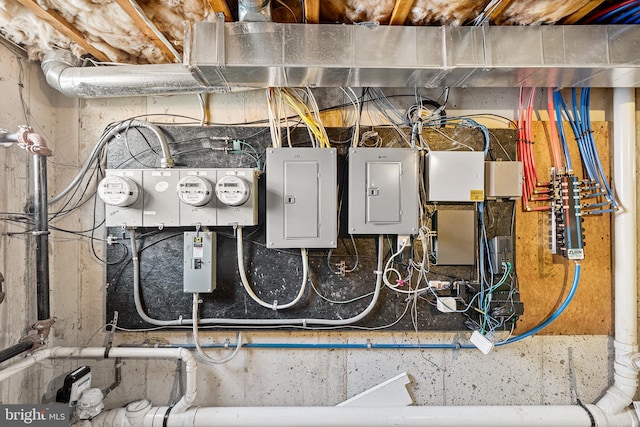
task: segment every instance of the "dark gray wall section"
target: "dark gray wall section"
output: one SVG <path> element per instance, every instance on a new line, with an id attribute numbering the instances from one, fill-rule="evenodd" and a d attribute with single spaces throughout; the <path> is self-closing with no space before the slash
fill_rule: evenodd
<path id="1" fill-rule="evenodd" d="M 357 315 L 369 304 L 370 296 L 347 304 L 335 304 L 323 301 L 309 285 L 301 303 L 294 308 L 277 312 L 259 306 L 244 292 L 237 269 L 236 244 L 233 228 L 216 227 L 212 230 L 217 232 L 217 288 L 212 294 L 202 294 L 201 318 L 240 318 L 244 319 L 313 318 L 343 319 Z M 138 229 L 140 253 L 142 297 L 147 314 L 153 318 L 165 320 L 191 317 L 192 295 L 183 293 L 183 232 L 193 230 L 188 228 Z M 253 167 L 257 163 L 248 155 L 214 150 L 232 145 L 221 138 L 239 139 L 253 146 L 259 155 L 264 168 L 264 150 L 271 144 L 269 129 L 265 127 L 218 127 L 164 126 L 178 167 Z M 259 181 L 260 225 L 246 228 L 244 253 L 248 279 L 254 286 L 255 291 L 263 300 L 283 304 L 294 298 L 299 289 L 302 273 L 302 266 L 299 249 L 271 250 L 265 248 L 264 175 Z M 330 300 L 345 301 L 373 292 L 375 280 L 377 236 L 357 236 L 356 241 L 359 263 L 355 271 L 342 277 L 331 272 L 327 264 L 328 250 L 310 250 L 310 277 L 319 292 Z M 389 325 L 398 330 L 465 330 L 463 314 L 439 314 L 428 297 L 407 302 L 404 296 L 384 288 L 374 312 L 356 326 L 368 328 Z M 107 322 L 112 319 L 116 310 L 119 315 L 119 326 L 130 328 L 144 328 L 152 326 L 142 321 L 135 311 L 132 289 L 132 267 L 130 253 L 119 263 L 129 242 L 126 238 L 121 244 L 107 246 Z M 111 168 L 159 167 L 159 148 L 153 134 L 144 129 L 130 129 L 125 137 L 115 138 L 108 144 L 107 165 Z M 356 258 L 351 240 L 346 233 L 347 218 L 346 214 L 347 198 L 345 153 L 350 143 L 351 129 L 327 129 L 333 145 L 339 149 L 338 173 L 339 195 L 343 208 L 340 217 L 340 237 L 338 247 L 332 251 L 331 263 L 345 261 L 347 268 L 353 266 Z M 450 149 L 452 138 L 480 150 L 483 144 L 482 134 L 476 128 L 424 130 L 431 149 Z M 489 202 L 487 224 L 489 237 L 510 234 L 513 202 Z M 490 158 L 506 159 L 506 153 L 515 160 L 516 131 L 499 129 L 491 130 L 492 140 Z M 473 267 L 433 266 L 433 279 L 449 280 L 456 279 L 472 280 L 475 276 Z M 294 129 L 291 143 L 295 146 L 310 146 L 309 137 L 306 129 Z M 377 129 L 387 145 L 401 146 L 398 136 L 391 129 Z M 117 237 L 128 236 L 128 232 L 110 227 L 107 233 Z M 417 316 L 413 320 L 407 304 L 417 304 Z M 439 205 L 438 209 L 463 208 L 470 206 Z M 385 240 L 395 246 L 392 235 Z"/>

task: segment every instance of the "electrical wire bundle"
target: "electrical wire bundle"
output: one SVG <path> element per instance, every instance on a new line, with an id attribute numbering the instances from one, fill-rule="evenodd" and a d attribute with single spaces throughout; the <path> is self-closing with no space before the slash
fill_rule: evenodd
<path id="1" fill-rule="evenodd" d="M 598 12 L 590 16 L 583 20 L 582 24 L 625 24 L 629 25 L 634 24 L 640 24 L 640 0 L 628 0 L 621 3 L 613 5 Z"/>
<path id="2" fill-rule="evenodd" d="M 531 126 L 533 113 L 533 105 L 537 88 L 521 88 L 519 98 L 518 125 L 518 157 L 523 166 L 523 188 L 522 203 L 524 211 L 535 211 L 548 210 L 549 206 L 531 206 L 530 202 L 534 202 L 549 201 L 547 183 L 540 182 L 532 147 L 533 139 Z"/>
<path id="3" fill-rule="evenodd" d="M 590 119 L 590 88 L 582 88 L 579 99 L 577 95 L 577 90 L 573 87 L 571 97 L 573 103 L 570 111 L 559 91 L 554 91 L 554 105 L 556 112 L 558 134 L 567 160 L 567 170 L 571 172 L 571 164 L 568 152 L 568 142 L 562 126 L 562 116 L 569 122 L 578 147 L 585 175 L 584 177 L 587 181 L 585 189 L 590 191 L 582 197 L 589 198 L 597 198 L 597 201 L 583 206 L 583 214 L 598 214 L 612 212 L 618 207 L 601 162 L 596 146 Z"/>
<path id="4" fill-rule="evenodd" d="M 282 147 L 282 141 L 280 125 L 283 116 L 286 123 L 289 117 L 285 114 L 286 106 L 293 110 L 307 127 L 312 143 L 313 147 L 330 148 L 330 143 L 329 138 L 320 118 L 319 108 L 311 89 L 296 89 L 273 87 L 267 89 L 267 94 L 269 121 L 272 139 L 272 143 L 274 147 Z M 289 144 L 291 147 L 291 139 L 289 134 L 288 137 Z M 287 133 L 290 129 L 287 125 Z"/>

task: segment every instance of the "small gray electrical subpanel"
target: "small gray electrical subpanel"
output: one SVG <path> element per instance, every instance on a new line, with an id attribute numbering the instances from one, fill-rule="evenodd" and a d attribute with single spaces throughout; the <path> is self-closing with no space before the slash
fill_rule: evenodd
<path id="1" fill-rule="evenodd" d="M 349 176 L 348 231 L 352 234 L 416 234 L 418 230 L 418 206 L 419 202 L 418 191 L 418 164 L 419 154 L 416 149 L 404 148 L 350 148 L 349 153 Z"/>
<path id="2" fill-rule="evenodd" d="M 437 234 L 434 244 L 437 265 L 473 265 L 475 261 L 477 235 L 476 230 L 476 210 L 448 210 L 440 209 L 435 212 L 433 219 L 433 228 Z"/>
<path id="3" fill-rule="evenodd" d="M 335 149 L 319 148 L 267 148 L 266 185 L 267 190 L 266 205 L 266 239 L 268 248 L 335 248 L 337 244 L 337 153 Z"/>
<path id="4" fill-rule="evenodd" d="M 513 239 L 509 236 L 497 236 L 489 240 L 489 258 L 493 272 L 497 273 L 502 271 L 502 263 L 505 262 L 514 263 Z"/>
<path id="5" fill-rule="evenodd" d="M 523 179 L 522 162 L 518 161 L 491 161 L 485 163 L 485 197 L 490 200 L 501 199 L 515 199 L 522 196 L 522 185 Z"/>
<path id="6" fill-rule="evenodd" d="M 184 232 L 184 267 L 183 282 L 184 292 L 188 292 L 211 293 L 216 287 L 216 233 L 199 231 L 201 232 Z"/>
<path id="7" fill-rule="evenodd" d="M 484 201 L 484 152 L 480 151 L 430 151 L 425 157 L 425 179 L 428 201 L 447 202 L 479 202 Z"/>
<path id="8" fill-rule="evenodd" d="M 121 206 L 105 203 L 105 225 L 111 227 L 138 227 L 143 225 L 142 206 L 143 208 L 142 179 L 142 170 L 132 169 L 107 169 L 105 172 L 105 177 L 115 176 L 126 179 L 126 182 L 116 182 L 112 185 L 119 186 L 113 190 L 122 191 L 127 191 L 132 194 L 136 190 L 138 194 L 134 203 L 126 206 Z"/>

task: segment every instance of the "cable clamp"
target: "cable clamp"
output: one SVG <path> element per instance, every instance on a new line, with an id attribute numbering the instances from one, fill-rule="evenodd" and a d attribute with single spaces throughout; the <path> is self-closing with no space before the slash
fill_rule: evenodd
<path id="1" fill-rule="evenodd" d="M 273 301 L 272 310 L 277 311 L 278 309 L 278 301 L 276 300 Z"/>
<path id="2" fill-rule="evenodd" d="M 180 315 L 178 319 L 178 323 L 179 325 L 183 325 L 183 315 Z"/>
<path id="3" fill-rule="evenodd" d="M 367 344 L 366 342 L 367 349 L 372 349 L 372 344 L 370 339 L 367 339 Z"/>
<path id="4" fill-rule="evenodd" d="M 41 230 L 43 231 L 33 231 L 31 234 L 35 236 L 47 235 L 51 234 L 50 231 L 46 230 Z"/>
<path id="5" fill-rule="evenodd" d="M 376 275 L 380 275 L 383 274 L 383 271 L 379 270 L 374 270 L 374 272 L 372 272 Z"/>

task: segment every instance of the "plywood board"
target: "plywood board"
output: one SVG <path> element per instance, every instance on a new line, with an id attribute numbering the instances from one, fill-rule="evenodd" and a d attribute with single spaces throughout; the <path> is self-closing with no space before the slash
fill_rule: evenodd
<path id="1" fill-rule="evenodd" d="M 521 296 L 525 306 L 525 313 L 518 322 L 517 330 L 521 332 L 536 326 L 547 318 L 561 303 L 571 287 L 574 268 L 573 263 L 560 256 L 552 255 L 547 248 L 549 226 L 546 212 L 523 212 L 519 208 L 516 215 L 516 260 Z M 582 271 L 577 292 L 571 303 L 562 315 L 544 330 L 540 334 L 610 334 L 612 330 L 612 298 L 611 214 L 586 217 L 583 224 L 585 231 L 585 260 L 580 263 Z M 549 131 L 549 122 L 533 122 L 533 145 L 537 168 L 541 179 L 545 179 L 550 166 Z M 593 133 L 601 160 L 608 176 L 610 161 L 609 122 L 593 122 Z M 582 176 L 578 150 L 569 126 L 565 123 L 565 132 L 569 140 L 570 152 L 576 175 Z"/>

